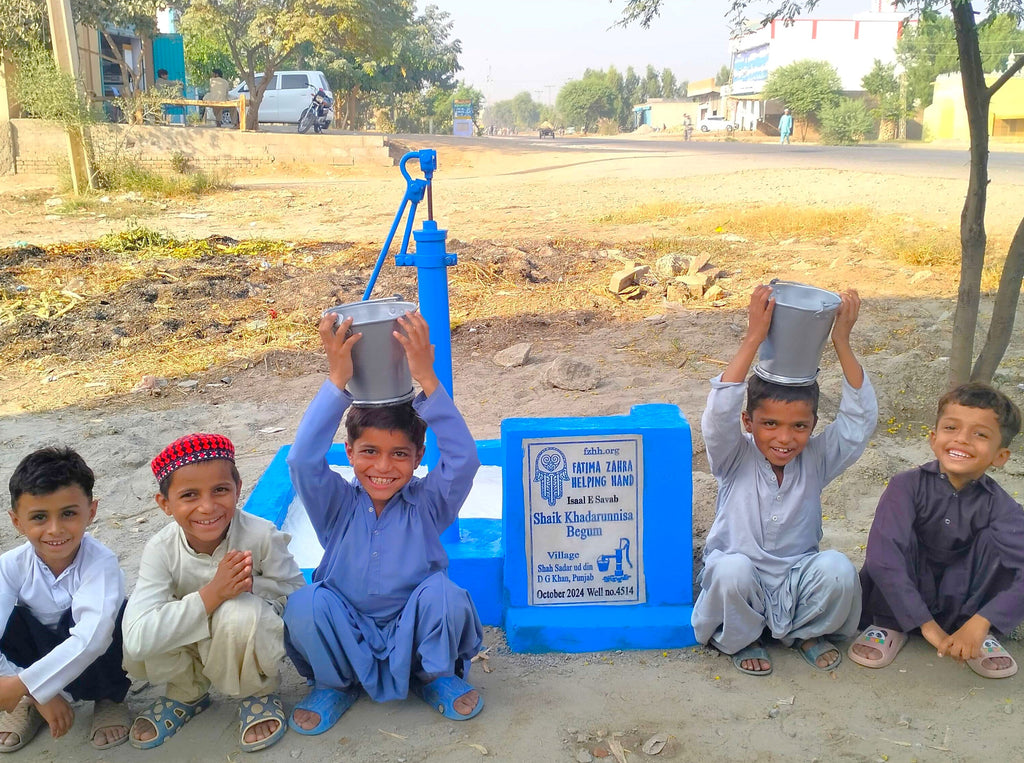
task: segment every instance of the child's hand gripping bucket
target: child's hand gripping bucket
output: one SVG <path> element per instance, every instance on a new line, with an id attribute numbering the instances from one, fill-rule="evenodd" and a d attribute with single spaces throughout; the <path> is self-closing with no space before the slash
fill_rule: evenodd
<path id="1" fill-rule="evenodd" d="M 400 329 L 397 319 L 406 313 L 418 309 L 416 304 L 403 301 L 400 296 L 349 303 L 328 309 L 325 313 L 335 313 L 337 327 L 348 317 L 354 318 L 349 333 L 361 333 L 362 337 L 352 347 L 353 375 L 347 386 L 355 405 L 380 406 L 405 402 L 415 397 L 405 349 L 391 333 Z"/>
<path id="2" fill-rule="evenodd" d="M 775 303 L 768 335 L 759 348 L 758 362 L 753 371 L 763 379 L 780 384 L 798 386 L 813 384 L 818 374 L 820 360 L 842 298 L 838 294 L 811 286 L 774 279 L 769 283 Z"/>

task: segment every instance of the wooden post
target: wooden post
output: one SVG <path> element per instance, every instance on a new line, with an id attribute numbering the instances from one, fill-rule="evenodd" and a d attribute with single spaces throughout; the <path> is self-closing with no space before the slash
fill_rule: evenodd
<path id="1" fill-rule="evenodd" d="M 238 108 L 239 114 L 239 127 L 240 131 L 244 131 L 247 129 L 246 124 L 246 109 L 247 105 L 246 100 L 240 93 L 239 98 L 239 104 Z"/>
<path id="2" fill-rule="evenodd" d="M 16 100 L 12 89 L 12 85 L 15 68 L 14 63 L 6 50 L 0 49 L 0 122 L 20 117 L 20 107 Z"/>
<path id="3" fill-rule="evenodd" d="M 79 75 L 79 62 L 77 50 L 77 37 L 74 29 L 69 0 L 47 0 L 47 5 L 54 56 L 60 70 L 74 78 L 76 88 L 80 88 Z M 65 125 L 68 140 L 69 160 L 73 189 L 76 195 L 95 187 L 82 126 Z"/>

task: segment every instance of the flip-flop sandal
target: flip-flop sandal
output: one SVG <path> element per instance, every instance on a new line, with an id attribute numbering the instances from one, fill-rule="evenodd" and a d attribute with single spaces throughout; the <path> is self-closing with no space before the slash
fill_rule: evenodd
<path id="1" fill-rule="evenodd" d="M 851 645 L 847 652 L 848 657 L 856 663 L 869 668 L 883 668 L 891 664 L 899 652 L 907 642 L 908 638 L 906 633 L 892 629 L 871 625 L 863 631 Z M 855 645 L 863 645 L 871 647 L 880 652 L 882 656 L 875 658 L 871 658 L 860 655 L 853 650 Z"/>
<path id="2" fill-rule="evenodd" d="M 183 703 L 162 696 L 136 717 L 136 722 L 140 719 L 146 720 L 154 726 L 157 735 L 152 739 L 143 741 L 133 737 L 130 729 L 129 734 L 129 740 L 132 746 L 138 749 L 151 749 L 161 745 L 195 716 L 210 706 L 211 702 L 209 694 L 205 694 L 193 703 Z"/>
<path id="3" fill-rule="evenodd" d="M 21 749 L 31 741 L 45 722 L 33 703 L 27 698 L 23 698 L 12 711 L 0 713 L 0 732 L 14 733 L 19 735 L 19 743 L 9 746 L 0 744 L 0 753 L 8 753 Z"/>
<path id="4" fill-rule="evenodd" d="M 95 750 L 103 750 L 118 746 L 128 741 L 132 722 L 127 705 L 123 702 L 114 702 L 110 700 L 99 700 L 94 703 L 94 711 L 90 733 L 90 742 Z M 96 735 L 100 730 L 121 726 L 126 729 L 125 735 L 113 741 L 98 745 L 95 740 Z"/>
<path id="5" fill-rule="evenodd" d="M 760 642 L 755 642 L 740 650 L 731 656 L 734 667 L 741 672 L 748 675 L 759 676 L 766 676 L 772 674 L 773 670 L 773 665 L 766 649 Z M 763 660 L 769 662 L 770 667 L 766 670 L 760 671 L 741 667 L 743 661 L 753 659 Z"/>
<path id="6" fill-rule="evenodd" d="M 303 699 L 294 708 L 316 713 L 320 716 L 320 723 L 312 729 L 302 728 L 294 719 L 294 711 L 288 718 L 288 724 L 293 731 L 305 735 L 318 735 L 325 732 L 335 725 L 343 714 L 355 703 L 359 695 L 358 687 L 343 691 L 325 687 L 316 687 Z"/>
<path id="7" fill-rule="evenodd" d="M 471 691 L 476 689 L 461 677 L 453 675 L 439 677 L 426 684 L 419 681 L 412 681 L 411 687 L 415 693 L 429 705 L 449 719 L 459 721 L 469 720 L 479 714 L 484 704 L 483 697 L 478 694 L 477 704 L 469 714 L 464 715 L 455 710 L 454 703 L 458 698 Z"/>
<path id="8" fill-rule="evenodd" d="M 250 696 L 241 700 L 239 706 L 240 728 L 240 747 L 243 752 L 255 752 L 270 747 L 282 738 L 287 728 L 285 712 L 280 698 L 275 694 L 259 696 Z M 263 739 L 251 742 L 245 742 L 245 735 L 255 725 L 271 720 L 278 721 L 278 727 L 271 735 Z"/>
<path id="9" fill-rule="evenodd" d="M 831 672 L 838 668 L 842 660 L 842 654 L 838 648 L 825 638 L 819 637 L 815 644 L 806 649 L 803 648 L 803 644 L 809 639 L 799 640 L 794 644 L 794 648 L 798 651 L 803 659 L 810 665 L 817 670 L 823 672 Z M 826 667 L 822 667 L 817 664 L 817 659 L 830 651 L 835 651 L 837 655 L 836 659 Z"/>
<path id="10" fill-rule="evenodd" d="M 966 661 L 968 665 L 977 675 L 988 678 L 1005 678 L 1015 675 L 1018 671 L 1018 665 L 1011 655 L 1000 643 L 1000 642 L 990 634 L 985 639 L 981 647 L 981 655 L 977 658 L 973 658 Z M 1008 657 L 1011 661 L 1010 666 L 1003 668 L 988 668 L 983 665 L 984 660 L 996 657 Z"/>

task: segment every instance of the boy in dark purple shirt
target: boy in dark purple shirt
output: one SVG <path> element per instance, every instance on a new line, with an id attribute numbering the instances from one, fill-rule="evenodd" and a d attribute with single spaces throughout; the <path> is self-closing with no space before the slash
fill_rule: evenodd
<path id="1" fill-rule="evenodd" d="M 1021 411 L 1002 393 L 982 383 L 968 383 L 949 392 L 939 401 L 936 426 L 929 439 L 937 460 L 893 477 L 879 502 L 869 536 L 864 567 L 860 573 L 863 590 L 862 627 L 867 627 L 849 649 L 850 659 L 868 667 L 886 667 L 907 641 L 907 632 L 917 629 L 941 656 L 965 662 L 981 677 L 1002 678 L 1017 673 L 1017 664 L 990 632 L 1008 633 L 1024 619 L 1024 510 L 986 473 L 988 467 L 1004 465 L 1010 456 L 1009 445 L 1021 428 Z"/>

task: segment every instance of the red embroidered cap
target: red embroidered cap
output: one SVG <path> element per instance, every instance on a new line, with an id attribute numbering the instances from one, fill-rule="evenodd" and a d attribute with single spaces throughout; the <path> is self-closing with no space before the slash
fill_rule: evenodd
<path id="1" fill-rule="evenodd" d="M 232 442 L 224 435 L 196 433 L 185 436 L 174 441 L 152 460 L 151 468 L 158 482 L 162 482 L 164 478 L 183 466 L 209 460 L 222 459 L 234 462 L 235 452 Z"/>

